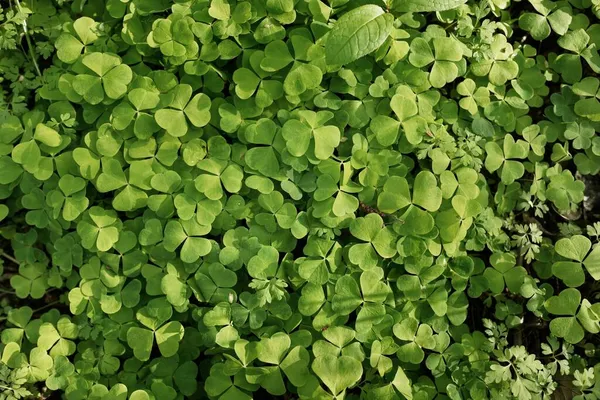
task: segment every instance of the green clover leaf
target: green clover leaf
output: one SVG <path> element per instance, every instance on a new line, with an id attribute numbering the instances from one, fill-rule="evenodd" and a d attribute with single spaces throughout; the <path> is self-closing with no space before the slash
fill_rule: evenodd
<path id="1" fill-rule="evenodd" d="M 394 231 L 389 227 L 385 227 L 382 218 L 377 214 L 372 213 L 366 216 L 355 219 L 350 226 L 350 233 L 355 237 L 367 243 L 355 244 L 350 248 L 348 255 L 350 261 L 360 266 L 361 269 L 367 270 L 377 265 L 379 257 L 390 258 L 396 254 L 395 244 L 396 238 Z"/>
<path id="2" fill-rule="evenodd" d="M 311 366 L 312 369 L 334 396 L 357 383 L 362 375 L 362 366 L 360 362 L 352 357 L 346 356 L 337 357 L 330 355 L 326 355 L 315 358 Z"/>
<path id="3" fill-rule="evenodd" d="M 513 254 L 509 253 L 494 253 L 490 258 L 490 262 L 492 266 L 485 269 L 484 276 L 488 282 L 490 290 L 494 293 L 501 293 L 505 287 L 512 292 L 518 292 L 523 282 L 523 277 L 527 274 L 525 269 L 520 266 L 516 266 L 516 260 Z"/>
<path id="4" fill-rule="evenodd" d="M 127 343 L 133 350 L 134 354 L 139 360 L 144 361 L 149 360 L 155 338 L 161 354 L 165 357 L 170 357 L 177 353 L 179 347 L 179 343 L 184 335 L 184 329 L 180 322 L 176 321 L 167 322 L 170 318 L 172 314 L 172 306 L 163 298 L 149 300 L 148 304 L 137 312 L 136 317 L 145 328 L 133 326 L 127 330 Z"/>
<path id="5" fill-rule="evenodd" d="M 62 61 L 70 64 L 75 62 L 80 56 L 83 50 L 98 39 L 97 31 L 98 23 L 91 18 L 87 17 L 81 17 L 74 21 L 67 32 L 61 34 L 58 38 L 55 45 L 57 50 L 57 56 Z"/>
<path id="6" fill-rule="evenodd" d="M 162 108 L 155 113 L 155 119 L 157 124 L 171 135 L 175 137 L 179 137 L 183 136 L 187 133 L 189 128 L 188 121 L 194 126 L 199 128 L 207 125 L 211 118 L 210 110 L 211 108 L 211 100 L 207 95 L 200 93 L 192 97 L 193 90 L 191 86 L 186 84 L 176 85 L 168 95 L 172 99 L 167 108 Z"/>
<path id="7" fill-rule="evenodd" d="M 73 89 L 89 103 L 94 105 L 103 101 L 105 96 L 110 99 L 117 99 L 123 96 L 127 92 L 127 88 L 132 79 L 132 72 L 130 67 L 122 62 L 119 56 L 109 53 L 103 53 L 95 52 L 87 54 L 83 57 L 82 62 L 92 74 L 79 74 L 73 80 Z"/>

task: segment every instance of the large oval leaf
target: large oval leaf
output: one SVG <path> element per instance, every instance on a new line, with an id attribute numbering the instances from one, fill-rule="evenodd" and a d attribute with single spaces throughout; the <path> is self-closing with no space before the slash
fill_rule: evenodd
<path id="1" fill-rule="evenodd" d="M 429 12 L 450 10 L 466 3 L 466 0 L 394 0 L 391 9 L 400 12 Z"/>
<path id="2" fill-rule="evenodd" d="M 391 31 L 394 18 L 391 14 L 386 14 L 381 7 L 374 5 L 365 5 L 354 9 L 343 15 L 336 23 L 330 32 L 325 46 L 326 58 L 326 62 L 331 65 L 344 65 L 352 62 L 372 52 L 382 45 L 389 35 Z"/>

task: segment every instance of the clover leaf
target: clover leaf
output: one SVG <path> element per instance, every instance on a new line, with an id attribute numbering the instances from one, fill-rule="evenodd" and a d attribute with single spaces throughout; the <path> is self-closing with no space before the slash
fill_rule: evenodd
<path id="1" fill-rule="evenodd" d="M 488 105 L 490 101 L 490 94 L 486 87 L 477 87 L 476 83 L 471 79 L 466 79 L 457 86 L 457 90 L 460 95 L 465 97 L 460 99 L 460 107 L 468 111 L 474 116 L 477 112 L 479 107 L 484 107 Z"/>
<path id="2" fill-rule="evenodd" d="M 368 243 L 354 244 L 350 249 L 348 255 L 350 261 L 358 265 L 365 270 L 369 269 L 377 265 L 378 261 L 378 255 L 384 258 L 392 258 L 396 253 L 395 245 L 396 239 L 394 231 L 389 227 L 385 227 L 382 218 L 377 214 L 372 213 L 366 216 L 355 219 L 350 226 L 350 231 L 353 236 Z"/>
<path id="3" fill-rule="evenodd" d="M 245 400 L 250 400 L 253 398 L 236 385 L 229 375 L 227 375 L 224 369 L 225 365 L 221 364 L 216 364 L 211 367 L 210 375 L 206 380 L 205 387 L 208 394 L 214 396 L 219 396 L 222 398 L 227 398 Z M 254 387 L 250 384 L 250 388 Z M 247 388 L 249 386 L 243 385 Z"/>
<path id="4" fill-rule="evenodd" d="M 400 346 L 398 352 L 398 356 L 402 361 L 417 364 L 421 362 L 424 358 L 424 353 L 423 348 L 428 349 L 433 349 L 436 345 L 436 340 L 433 334 L 433 331 L 429 325 L 425 324 L 420 324 L 416 319 L 409 317 L 394 325 L 393 330 L 394 335 L 400 340 L 408 342 Z"/>
<path id="5" fill-rule="evenodd" d="M 336 242 L 323 238 L 313 237 L 309 237 L 306 245 L 302 252 L 308 257 L 301 257 L 296 261 L 299 265 L 298 272 L 301 277 L 314 284 L 319 285 L 323 285 L 328 282 L 330 274 L 335 272 L 341 265 L 341 246 Z"/>
<path id="6" fill-rule="evenodd" d="M 73 80 L 73 89 L 89 103 L 93 105 L 100 103 L 105 99 L 105 96 L 110 99 L 117 99 L 123 96 L 127 92 L 127 88 L 132 79 L 132 73 L 131 68 L 127 65 L 122 63 L 121 58 L 114 54 L 108 53 L 93 52 L 86 55 L 82 58 L 82 64 L 87 68 L 90 73 L 83 73 L 76 76 Z"/>
<path id="7" fill-rule="evenodd" d="M 352 357 L 346 356 L 337 357 L 330 355 L 325 355 L 315 358 L 311 366 L 312 369 L 334 396 L 336 396 L 341 392 L 352 386 L 358 382 L 362 373 L 362 367 L 360 362 Z"/>
<path id="8" fill-rule="evenodd" d="M 83 50 L 89 45 L 95 42 L 98 38 L 97 29 L 99 24 L 91 18 L 87 17 L 81 17 L 74 21 L 65 33 L 62 33 L 58 38 L 55 45 L 57 50 L 57 55 L 60 60 L 69 64 L 75 62 L 80 56 Z"/>
<path id="9" fill-rule="evenodd" d="M 384 186 L 383 190 L 378 199 L 378 207 L 381 211 L 392 213 L 411 204 L 417 205 L 428 211 L 433 212 L 438 210 L 442 201 L 442 191 L 438 186 L 437 180 L 433 174 L 427 171 L 423 171 L 417 175 L 414 183 L 413 194 L 411 199 L 410 190 L 406 179 L 399 177 L 393 177 L 388 180 Z M 409 208 L 402 219 L 414 212 L 412 208 Z"/>
<path id="10" fill-rule="evenodd" d="M 576 235 L 570 238 L 564 238 L 557 241 L 555 247 L 558 254 L 572 261 L 557 261 L 552 266 L 552 270 L 553 274 L 565 282 L 568 287 L 577 287 L 582 285 L 585 281 L 583 266 L 594 279 L 600 279 L 600 265 L 598 261 L 600 253 L 595 247 L 590 253 L 591 245 L 591 241 L 584 236 Z"/>
<path id="11" fill-rule="evenodd" d="M 485 167 L 488 171 L 493 172 L 500 169 L 500 176 L 504 184 L 509 184 L 522 177 L 525 171 L 522 163 L 515 160 L 522 159 L 527 157 L 529 147 L 528 143 L 520 139 L 516 140 L 510 135 L 505 135 L 502 148 L 495 142 L 488 142 L 485 147 L 486 153 Z"/>
<path id="12" fill-rule="evenodd" d="M 198 162 L 196 166 L 202 170 L 209 173 L 200 175 L 195 179 L 196 189 L 200 192 L 205 194 L 210 200 L 219 200 L 223 195 L 222 185 L 229 193 L 236 193 L 242 188 L 243 171 L 237 164 L 221 162 L 215 159 L 206 159 Z"/>
<path id="13" fill-rule="evenodd" d="M 182 64 L 186 59 L 194 57 L 198 53 L 199 47 L 195 40 L 193 32 L 193 25 L 194 21 L 190 18 L 181 18 L 179 19 L 158 19 L 153 22 L 152 29 L 147 38 L 147 42 L 150 47 L 159 48 L 162 54 L 170 59 L 175 64 Z"/>
<path id="14" fill-rule="evenodd" d="M 500 293 L 505 287 L 512 292 L 518 292 L 523 282 L 523 278 L 526 274 L 526 270 L 521 266 L 516 266 L 516 260 L 513 254 L 509 253 L 494 253 L 490 258 L 491 267 L 486 268 L 484 272 L 484 276 L 487 280 L 490 288 L 494 293 Z"/>
<path id="15" fill-rule="evenodd" d="M 35 347 L 30 351 L 29 355 L 29 359 L 26 365 L 26 375 L 29 382 L 43 381 L 47 379 L 50 375 L 50 371 L 54 363 L 52 358 L 43 348 Z"/>
<path id="16" fill-rule="evenodd" d="M 555 204 L 558 209 L 565 210 L 572 208 L 572 204 L 577 204 L 583 200 L 583 192 L 584 186 L 583 182 L 575 179 L 570 171 L 562 171 L 560 174 L 552 175 L 546 193 L 547 197 Z"/>
<path id="17" fill-rule="evenodd" d="M 597 308 L 593 306 L 585 299 L 581 303 L 581 294 L 577 289 L 569 288 L 562 291 L 556 296 L 550 298 L 543 304 L 550 313 L 561 316 L 553 319 L 550 323 L 550 329 L 552 333 L 558 337 L 563 337 L 568 343 L 577 343 L 584 337 L 584 329 L 594 332 L 600 331 L 597 317 L 590 319 L 590 312 L 592 307 Z"/>
<path id="18" fill-rule="evenodd" d="M 519 26 L 523 29 L 530 32 L 532 36 L 535 40 L 542 40 L 547 38 L 550 34 L 553 31 L 560 35 L 567 33 L 572 17 L 568 8 L 561 8 L 557 9 L 555 4 L 546 3 L 542 1 L 535 1 L 531 3 L 539 13 L 523 13 L 519 18 Z"/>
<path id="19" fill-rule="evenodd" d="M 52 323 L 44 323 L 39 328 L 39 333 L 40 335 L 37 342 L 38 347 L 50 352 L 49 353 L 52 357 L 61 356 L 65 356 L 66 357 L 72 355 L 76 349 L 76 345 L 71 339 L 77 339 L 79 331 L 77 325 L 66 318 L 62 318 L 57 323 L 55 327 Z"/>
<path id="20" fill-rule="evenodd" d="M 167 322 L 170 318 L 172 314 L 172 306 L 163 298 L 158 298 L 149 301 L 147 305 L 139 310 L 136 314 L 136 318 L 144 327 L 131 326 L 127 331 L 127 343 L 132 349 L 136 358 L 142 361 L 148 360 L 155 340 L 162 355 L 169 358 L 178 352 L 179 344 L 184 335 L 184 329 L 180 322 L 176 321 Z"/>
<path id="21" fill-rule="evenodd" d="M 282 133 L 283 137 L 286 141 L 286 147 L 290 154 L 296 157 L 303 156 L 309 149 L 309 147 L 313 147 L 314 156 L 318 159 L 323 160 L 327 159 L 333 154 L 335 147 L 340 143 L 340 134 L 339 129 L 335 126 L 324 124 L 333 117 L 333 113 L 325 112 L 316 113 L 308 111 L 303 111 L 299 113 L 300 120 L 291 119 L 285 123 L 282 129 Z"/>
<path id="22" fill-rule="evenodd" d="M 168 94 L 168 98 L 172 99 L 167 105 L 167 107 L 159 109 L 155 114 L 156 123 L 174 137 L 179 137 L 183 136 L 187 133 L 189 128 L 188 121 L 195 127 L 202 127 L 208 124 L 211 118 L 210 112 L 211 106 L 210 98 L 203 93 L 199 93 L 192 97 L 193 91 L 192 86 L 185 84 L 175 86 Z"/>
<path id="23" fill-rule="evenodd" d="M 372 268 L 360 274 L 360 287 L 356 280 L 350 276 L 346 276 L 339 278 L 335 286 L 335 293 L 332 299 L 332 309 L 336 312 L 342 315 L 348 315 L 358 307 L 365 303 L 365 307 L 373 306 L 377 308 L 380 308 L 390 292 L 389 286 L 382 282 L 383 272 L 381 268 Z"/>
<path id="24" fill-rule="evenodd" d="M 600 71 L 599 58 L 595 44 L 588 45 L 591 37 L 582 29 L 576 29 L 567 33 L 557 40 L 558 45 L 562 48 L 571 52 L 560 54 L 555 61 L 555 68 L 561 75 L 565 82 L 573 84 L 581 80 L 583 67 L 582 68 L 581 58 L 585 59 L 590 67 L 595 71 Z"/>
<path id="25" fill-rule="evenodd" d="M 114 127 L 119 130 L 125 130 L 133 121 L 134 134 L 141 139 L 146 139 L 156 132 L 160 129 L 155 120 L 148 110 L 152 110 L 159 104 L 160 100 L 159 96 L 155 91 L 142 88 L 134 88 L 127 95 L 128 102 L 122 102 L 112 110 L 112 122 Z"/>
<path id="26" fill-rule="evenodd" d="M 249 372 L 252 376 L 248 381 L 253 381 L 257 379 L 257 382 L 271 394 L 276 395 L 284 393 L 286 389 L 281 372 L 285 374 L 295 386 L 303 386 L 304 383 L 303 378 L 309 375 L 308 371 L 309 359 L 308 351 L 300 346 L 296 346 L 290 350 L 291 342 L 290 337 L 283 332 L 279 332 L 268 338 L 264 338 L 256 345 L 256 359 L 272 366 L 258 368 Z"/>
<path id="27" fill-rule="evenodd" d="M 194 219 L 188 220 L 172 220 L 167 223 L 164 230 L 163 241 L 163 245 L 167 251 L 175 251 L 181 244 L 180 255 L 182 261 L 190 263 L 197 261 L 201 257 L 209 253 L 211 249 L 210 241 L 202 236 L 206 235 L 210 230 L 210 226 L 200 224 Z"/>
<path id="28" fill-rule="evenodd" d="M 34 263 L 32 264 L 21 264 L 19 267 L 19 273 L 12 276 L 10 280 L 11 285 L 15 290 L 16 295 L 20 298 L 25 298 L 29 296 L 36 299 L 42 298 L 48 287 L 48 284 L 46 272 L 46 267 L 41 263 Z"/>
<path id="29" fill-rule="evenodd" d="M 0 222 L 0 398 L 63 397 L 67 399 L 132 400 L 203 398 L 226 400 L 278 397 L 317 399 L 552 398 L 571 388 L 572 397 L 594 396 L 598 391 L 595 338 L 600 331 L 600 303 L 595 303 L 600 267 L 597 178 L 600 167 L 600 79 L 598 1 L 414 0 L 359 1 L 337 0 L 219 0 L 181 1 L 159 0 L 53 1 L 3 2 L 0 11 Z"/>
<path id="30" fill-rule="evenodd" d="M 98 206 L 94 206 L 89 209 L 81 220 L 77 223 L 77 232 L 80 236 L 82 240 L 82 246 L 87 249 L 96 248 L 101 251 L 107 251 L 118 241 L 119 235 L 119 231 L 117 227 L 118 220 L 115 212 L 111 210 L 106 210 Z"/>

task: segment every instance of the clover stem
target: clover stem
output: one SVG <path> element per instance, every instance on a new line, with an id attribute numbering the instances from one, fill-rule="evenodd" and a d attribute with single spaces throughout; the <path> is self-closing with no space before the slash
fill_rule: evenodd
<path id="1" fill-rule="evenodd" d="M 3 389 L 10 390 L 14 392 L 15 390 L 9 387 L 2 385 L 0 385 L 0 389 Z"/>
<path id="2" fill-rule="evenodd" d="M 224 72 L 213 65 L 212 64 L 208 66 L 216 73 L 225 81 L 227 81 L 227 76 Z"/>
<path id="3" fill-rule="evenodd" d="M 445 31 L 449 31 L 447 30 L 449 29 L 455 25 L 456 25 L 457 22 L 455 21 L 449 24 L 449 25 L 445 27 Z"/>
<path id="4" fill-rule="evenodd" d="M 15 258 L 9 255 L 2 251 L 0 254 L 2 256 L 8 260 L 16 264 L 16 265 L 20 265 L 19 261 L 15 259 Z"/>
<path id="5" fill-rule="evenodd" d="M 61 301 L 60 300 L 56 300 L 56 301 L 46 304 L 43 306 L 33 311 L 33 314 L 37 313 L 49 307 L 51 307 L 57 304 L 61 303 Z"/>
<path id="6" fill-rule="evenodd" d="M 15 292 L 13 291 L 11 291 L 0 288 L 0 293 L 9 294 L 15 294 Z"/>
<path id="7" fill-rule="evenodd" d="M 23 20 L 22 27 L 23 25 L 24 34 L 28 45 L 28 49 L 33 63 L 37 73 L 42 79 L 43 81 L 43 76 L 37 62 L 33 44 L 31 39 L 27 28 L 27 24 L 26 20 Z M 15 0 L 19 12 L 23 12 L 19 0 Z"/>

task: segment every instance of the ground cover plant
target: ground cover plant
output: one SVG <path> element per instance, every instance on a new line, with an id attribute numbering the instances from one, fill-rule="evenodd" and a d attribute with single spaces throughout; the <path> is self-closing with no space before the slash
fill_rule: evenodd
<path id="1" fill-rule="evenodd" d="M 596 134 L 600 120 L 600 3 L 596 0 L 388 0 L 7 0 L 0 10 L 0 400 L 62 398 L 70 400 L 281 399 L 600 399 L 600 198 L 600 137 Z"/>

